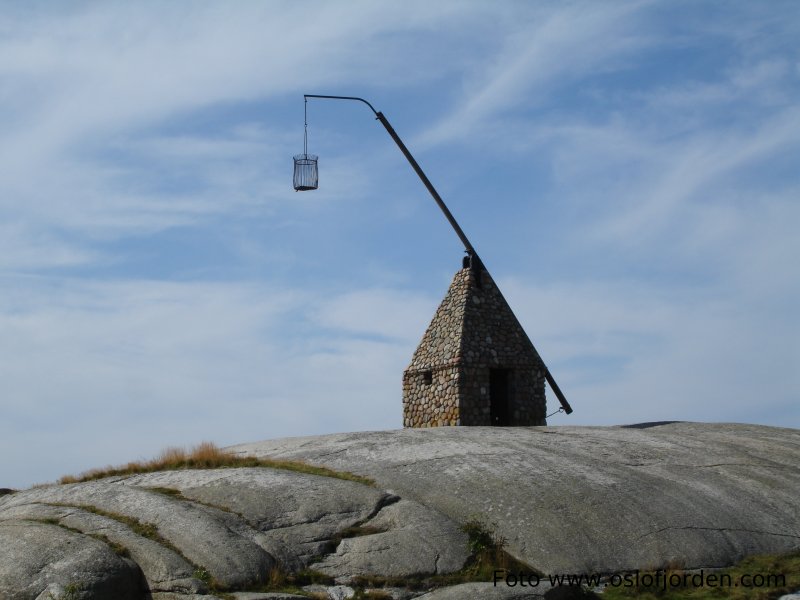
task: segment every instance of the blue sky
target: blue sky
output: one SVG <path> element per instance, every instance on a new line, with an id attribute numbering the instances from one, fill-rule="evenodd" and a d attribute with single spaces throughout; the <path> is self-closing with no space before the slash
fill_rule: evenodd
<path id="1" fill-rule="evenodd" d="M 394 144 L 367 108 L 356 102 L 309 100 L 309 151 L 320 155 L 320 190 L 296 194 L 291 187 L 292 155 L 303 151 L 303 93 L 363 96 L 384 112 L 411 149 L 471 239 L 576 411 L 551 418 L 551 424 L 615 424 L 657 420 L 737 421 L 800 428 L 800 278 L 795 264 L 800 253 L 800 6 L 798 2 L 349 2 L 148 2 L 2 3 L 0 13 L 0 447 L 0 486 L 20 487 L 98 466 L 153 456 L 164 447 L 210 440 L 222 445 L 286 436 L 401 427 L 401 375 L 462 258 L 460 243 Z"/>

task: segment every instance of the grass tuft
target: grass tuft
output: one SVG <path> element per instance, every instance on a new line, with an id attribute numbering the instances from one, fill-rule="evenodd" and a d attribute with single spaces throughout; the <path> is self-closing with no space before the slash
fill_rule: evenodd
<path id="1" fill-rule="evenodd" d="M 81 583 L 72 582 L 63 587 L 63 592 L 56 596 L 54 596 L 52 592 L 48 592 L 49 600 L 79 600 L 82 596 L 82 591 L 85 586 Z"/>
<path id="2" fill-rule="evenodd" d="M 130 551 L 122 544 L 117 542 L 111 541 L 106 535 L 95 533 L 90 534 L 90 536 L 103 542 L 116 554 L 121 557 L 126 558 L 130 558 Z"/>
<path id="3" fill-rule="evenodd" d="M 487 525 L 477 517 L 472 517 L 461 527 L 468 537 L 468 547 L 471 554 L 462 572 L 462 577 L 470 581 L 492 581 L 495 570 L 512 571 L 518 573 L 535 574 L 540 576 L 543 574 L 509 554 L 505 549 L 507 541 L 504 537 L 495 534 L 493 525 Z"/>
<path id="4" fill-rule="evenodd" d="M 663 585 L 606 587 L 602 596 L 603 600 L 620 600 L 630 598 L 645 600 L 709 600 L 723 598 L 734 600 L 773 600 L 800 589 L 800 551 L 779 555 L 758 555 L 747 557 L 732 567 L 718 570 L 703 570 L 706 577 L 713 573 L 715 584 L 693 585 L 693 574 L 700 584 L 698 571 L 684 571 L 680 565 L 669 565 L 663 570 L 667 577 L 674 575 L 676 581 L 680 580 L 681 584 L 664 589 Z M 731 587 L 718 585 L 725 576 L 730 578 Z M 640 573 L 640 580 L 644 574 Z"/>
<path id="5" fill-rule="evenodd" d="M 59 480 L 59 484 L 74 484 L 116 476 L 126 476 L 160 471 L 192 469 L 262 467 L 286 470 L 346 480 L 374 487 L 375 483 L 372 479 L 351 473 L 311 465 L 298 461 L 280 460 L 236 455 L 219 448 L 211 442 L 202 442 L 190 451 L 177 447 L 168 447 L 155 458 L 148 461 L 130 462 L 123 466 L 115 467 L 110 466 L 103 468 L 89 470 L 77 476 L 64 476 Z"/>
<path id="6" fill-rule="evenodd" d="M 306 568 L 296 572 L 290 572 L 286 571 L 279 565 L 275 565 L 270 570 L 265 584 L 246 590 L 250 592 L 265 593 L 278 593 L 308 595 L 301 587 L 313 584 L 328 585 L 333 585 L 336 583 L 333 577 L 327 575 L 309 568 Z M 329 597 L 325 594 L 325 598 Z"/>
<path id="7" fill-rule="evenodd" d="M 156 493 L 177 499 L 182 500 L 186 500 L 186 499 L 181 490 L 173 488 L 161 487 L 149 487 L 144 489 L 146 489 L 152 492 Z"/>
<path id="8" fill-rule="evenodd" d="M 334 553 L 343 539 L 372 535 L 385 532 L 385 529 L 357 524 L 346 528 L 336 534 L 323 545 L 321 554 L 311 561 L 312 563 L 323 559 L 324 555 Z"/>
<path id="9" fill-rule="evenodd" d="M 181 552 L 172 544 L 167 540 L 161 536 L 156 525 L 152 523 L 139 521 L 137 518 L 104 510 L 92 505 L 57 503 L 52 503 L 52 506 L 60 506 L 80 509 L 90 513 L 105 517 L 121 523 L 125 525 L 131 530 L 138 535 L 152 540 L 182 556 Z"/>

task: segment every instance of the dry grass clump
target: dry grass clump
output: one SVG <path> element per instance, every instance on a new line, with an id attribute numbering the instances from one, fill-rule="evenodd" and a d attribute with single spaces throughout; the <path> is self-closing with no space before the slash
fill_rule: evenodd
<path id="1" fill-rule="evenodd" d="M 349 473 L 311 465 L 298 461 L 278 460 L 236 455 L 221 449 L 211 442 L 202 442 L 189 451 L 179 447 L 167 447 L 155 458 L 148 461 L 130 462 L 123 466 L 93 469 L 76 476 L 66 475 L 59 480 L 60 484 L 80 483 L 115 476 L 124 476 L 168 470 L 257 467 L 274 468 L 330 477 L 357 482 L 365 485 L 374 486 L 374 481 L 369 478 Z"/>

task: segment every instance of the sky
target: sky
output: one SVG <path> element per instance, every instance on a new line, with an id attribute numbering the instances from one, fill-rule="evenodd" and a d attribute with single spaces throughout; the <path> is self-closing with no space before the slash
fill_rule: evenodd
<path id="1" fill-rule="evenodd" d="M 404 158 L 365 104 L 312 98 L 308 103 L 308 151 L 319 156 L 320 189 L 296 194 L 292 188 L 292 156 L 303 151 L 304 93 L 362 96 L 386 115 L 454 213 L 575 410 L 549 418 L 551 425 L 609 425 L 664 420 L 752 423 L 800 429 L 800 234 L 800 4 L 793 0 L 632 2 L 358 1 L 184 2 L 0 2 L 0 457 L 0 487 L 19 488 L 102 466 L 152 457 L 164 448 L 212 441 L 221 446 L 280 437 L 401 428 L 401 375 L 460 264 L 464 248 Z M 548 413 L 559 407 L 548 388 Z"/>

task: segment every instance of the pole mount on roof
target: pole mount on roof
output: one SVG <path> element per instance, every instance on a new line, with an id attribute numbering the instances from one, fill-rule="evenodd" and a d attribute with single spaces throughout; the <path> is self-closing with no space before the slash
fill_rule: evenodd
<path id="1" fill-rule="evenodd" d="M 376 110 L 371 103 L 364 99 L 359 97 L 326 95 L 304 94 L 304 99 L 313 98 L 347 100 L 359 101 L 367 105 L 375 115 L 376 119 L 382 124 L 408 161 L 427 189 L 461 241 L 470 260 L 470 266 L 478 273 L 482 264 L 476 251 L 437 191 L 406 146 L 382 112 Z"/>

